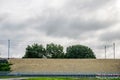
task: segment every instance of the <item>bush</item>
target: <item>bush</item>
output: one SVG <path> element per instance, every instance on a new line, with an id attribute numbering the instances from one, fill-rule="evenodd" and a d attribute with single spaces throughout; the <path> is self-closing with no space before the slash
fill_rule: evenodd
<path id="1" fill-rule="evenodd" d="M 10 71 L 10 66 L 11 64 L 5 59 L 0 59 L 0 71 Z"/>

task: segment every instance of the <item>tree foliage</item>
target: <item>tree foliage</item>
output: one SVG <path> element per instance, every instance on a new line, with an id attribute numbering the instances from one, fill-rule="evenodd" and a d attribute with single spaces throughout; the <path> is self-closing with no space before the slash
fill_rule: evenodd
<path id="1" fill-rule="evenodd" d="M 33 44 L 32 46 L 28 45 L 26 49 L 26 52 L 23 58 L 44 58 L 42 57 L 46 56 L 46 51 L 44 47 L 42 46 L 44 45 Z"/>
<path id="2" fill-rule="evenodd" d="M 74 45 L 67 47 L 66 52 L 65 54 L 64 51 L 62 50 L 64 50 L 63 46 L 57 44 L 52 43 L 48 44 L 47 44 L 45 49 L 42 45 L 34 44 L 30 46 L 30 45 L 27 46 L 26 51 L 26 52 L 23 58 L 96 58 L 93 51 L 89 47 L 81 45 Z"/>
<path id="3" fill-rule="evenodd" d="M 0 71 L 10 71 L 10 65 L 11 65 L 8 61 L 4 59 L 0 59 Z"/>
<path id="4" fill-rule="evenodd" d="M 75 45 L 67 47 L 67 50 L 66 53 L 67 51 L 66 56 L 68 58 L 96 58 L 92 50 L 92 49 L 89 48 L 89 47 L 81 45 Z"/>
<path id="5" fill-rule="evenodd" d="M 52 44 L 47 44 L 46 49 L 47 54 L 52 58 L 63 58 L 64 57 L 63 46 L 51 43 Z"/>

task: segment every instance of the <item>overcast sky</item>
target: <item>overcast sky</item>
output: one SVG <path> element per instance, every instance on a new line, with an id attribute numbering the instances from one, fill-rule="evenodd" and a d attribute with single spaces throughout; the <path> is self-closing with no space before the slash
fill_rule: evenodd
<path id="1" fill-rule="evenodd" d="M 98 59 L 99 58 L 104 58 L 104 46 L 107 45 L 107 58 L 113 58 L 113 49 L 112 45 L 114 41 L 116 44 L 116 58 L 120 58 L 120 51 L 119 53 L 120 46 L 120 15 L 120 0 L 0 0 L 0 54 L 3 58 L 7 56 L 7 40 L 10 39 L 11 41 L 10 57 L 21 57 L 24 55 L 26 46 L 29 44 L 37 43 L 42 44 L 44 45 L 52 42 L 55 43 L 63 45 L 65 47 L 72 45 L 79 44 L 85 45 L 93 49 L 94 52 Z"/>

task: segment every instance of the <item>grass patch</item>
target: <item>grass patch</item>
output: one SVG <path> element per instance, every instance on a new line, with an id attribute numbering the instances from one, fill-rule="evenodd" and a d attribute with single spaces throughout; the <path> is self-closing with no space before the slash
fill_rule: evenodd
<path id="1" fill-rule="evenodd" d="M 31 78 L 26 80 L 96 80 L 96 78 L 52 78 L 46 77 L 48 78 L 43 77 L 45 78 Z"/>
<path id="2" fill-rule="evenodd" d="M 17 76 L 0 76 L 0 79 L 9 78 L 20 78 Z"/>
<path id="3" fill-rule="evenodd" d="M 24 80 L 120 80 L 120 78 L 65 78 L 51 77 L 37 77 L 33 78 L 29 78 Z M 13 78 L 19 78 L 21 77 L 15 76 L 0 76 L 0 79 Z"/>

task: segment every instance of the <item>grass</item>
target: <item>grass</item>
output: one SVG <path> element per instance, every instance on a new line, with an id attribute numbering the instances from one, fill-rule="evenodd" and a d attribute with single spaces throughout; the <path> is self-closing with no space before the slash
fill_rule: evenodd
<path id="1" fill-rule="evenodd" d="M 87 78 L 78 78 L 80 79 L 76 78 L 31 78 L 26 80 L 87 80 Z M 90 80 L 94 80 L 96 79 L 90 78 L 88 79 Z"/>
<path id="2" fill-rule="evenodd" d="M 37 77 L 33 78 L 29 78 L 24 80 L 120 80 L 120 78 L 65 78 L 51 77 Z M 0 76 L 0 79 L 5 79 L 8 78 L 6 79 L 13 78 L 19 78 L 21 77 L 13 76 Z M 23 77 L 22 76 L 22 78 L 23 78 Z"/>
<path id="3" fill-rule="evenodd" d="M 47 77 L 49 78 L 30 78 L 26 80 L 120 80 L 120 78 L 51 78 Z"/>
<path id="4" fill-rule="evenodd" d="M 0 79 L 9 78 L 20 78 L 17 76 L 0 76 Z"/>

